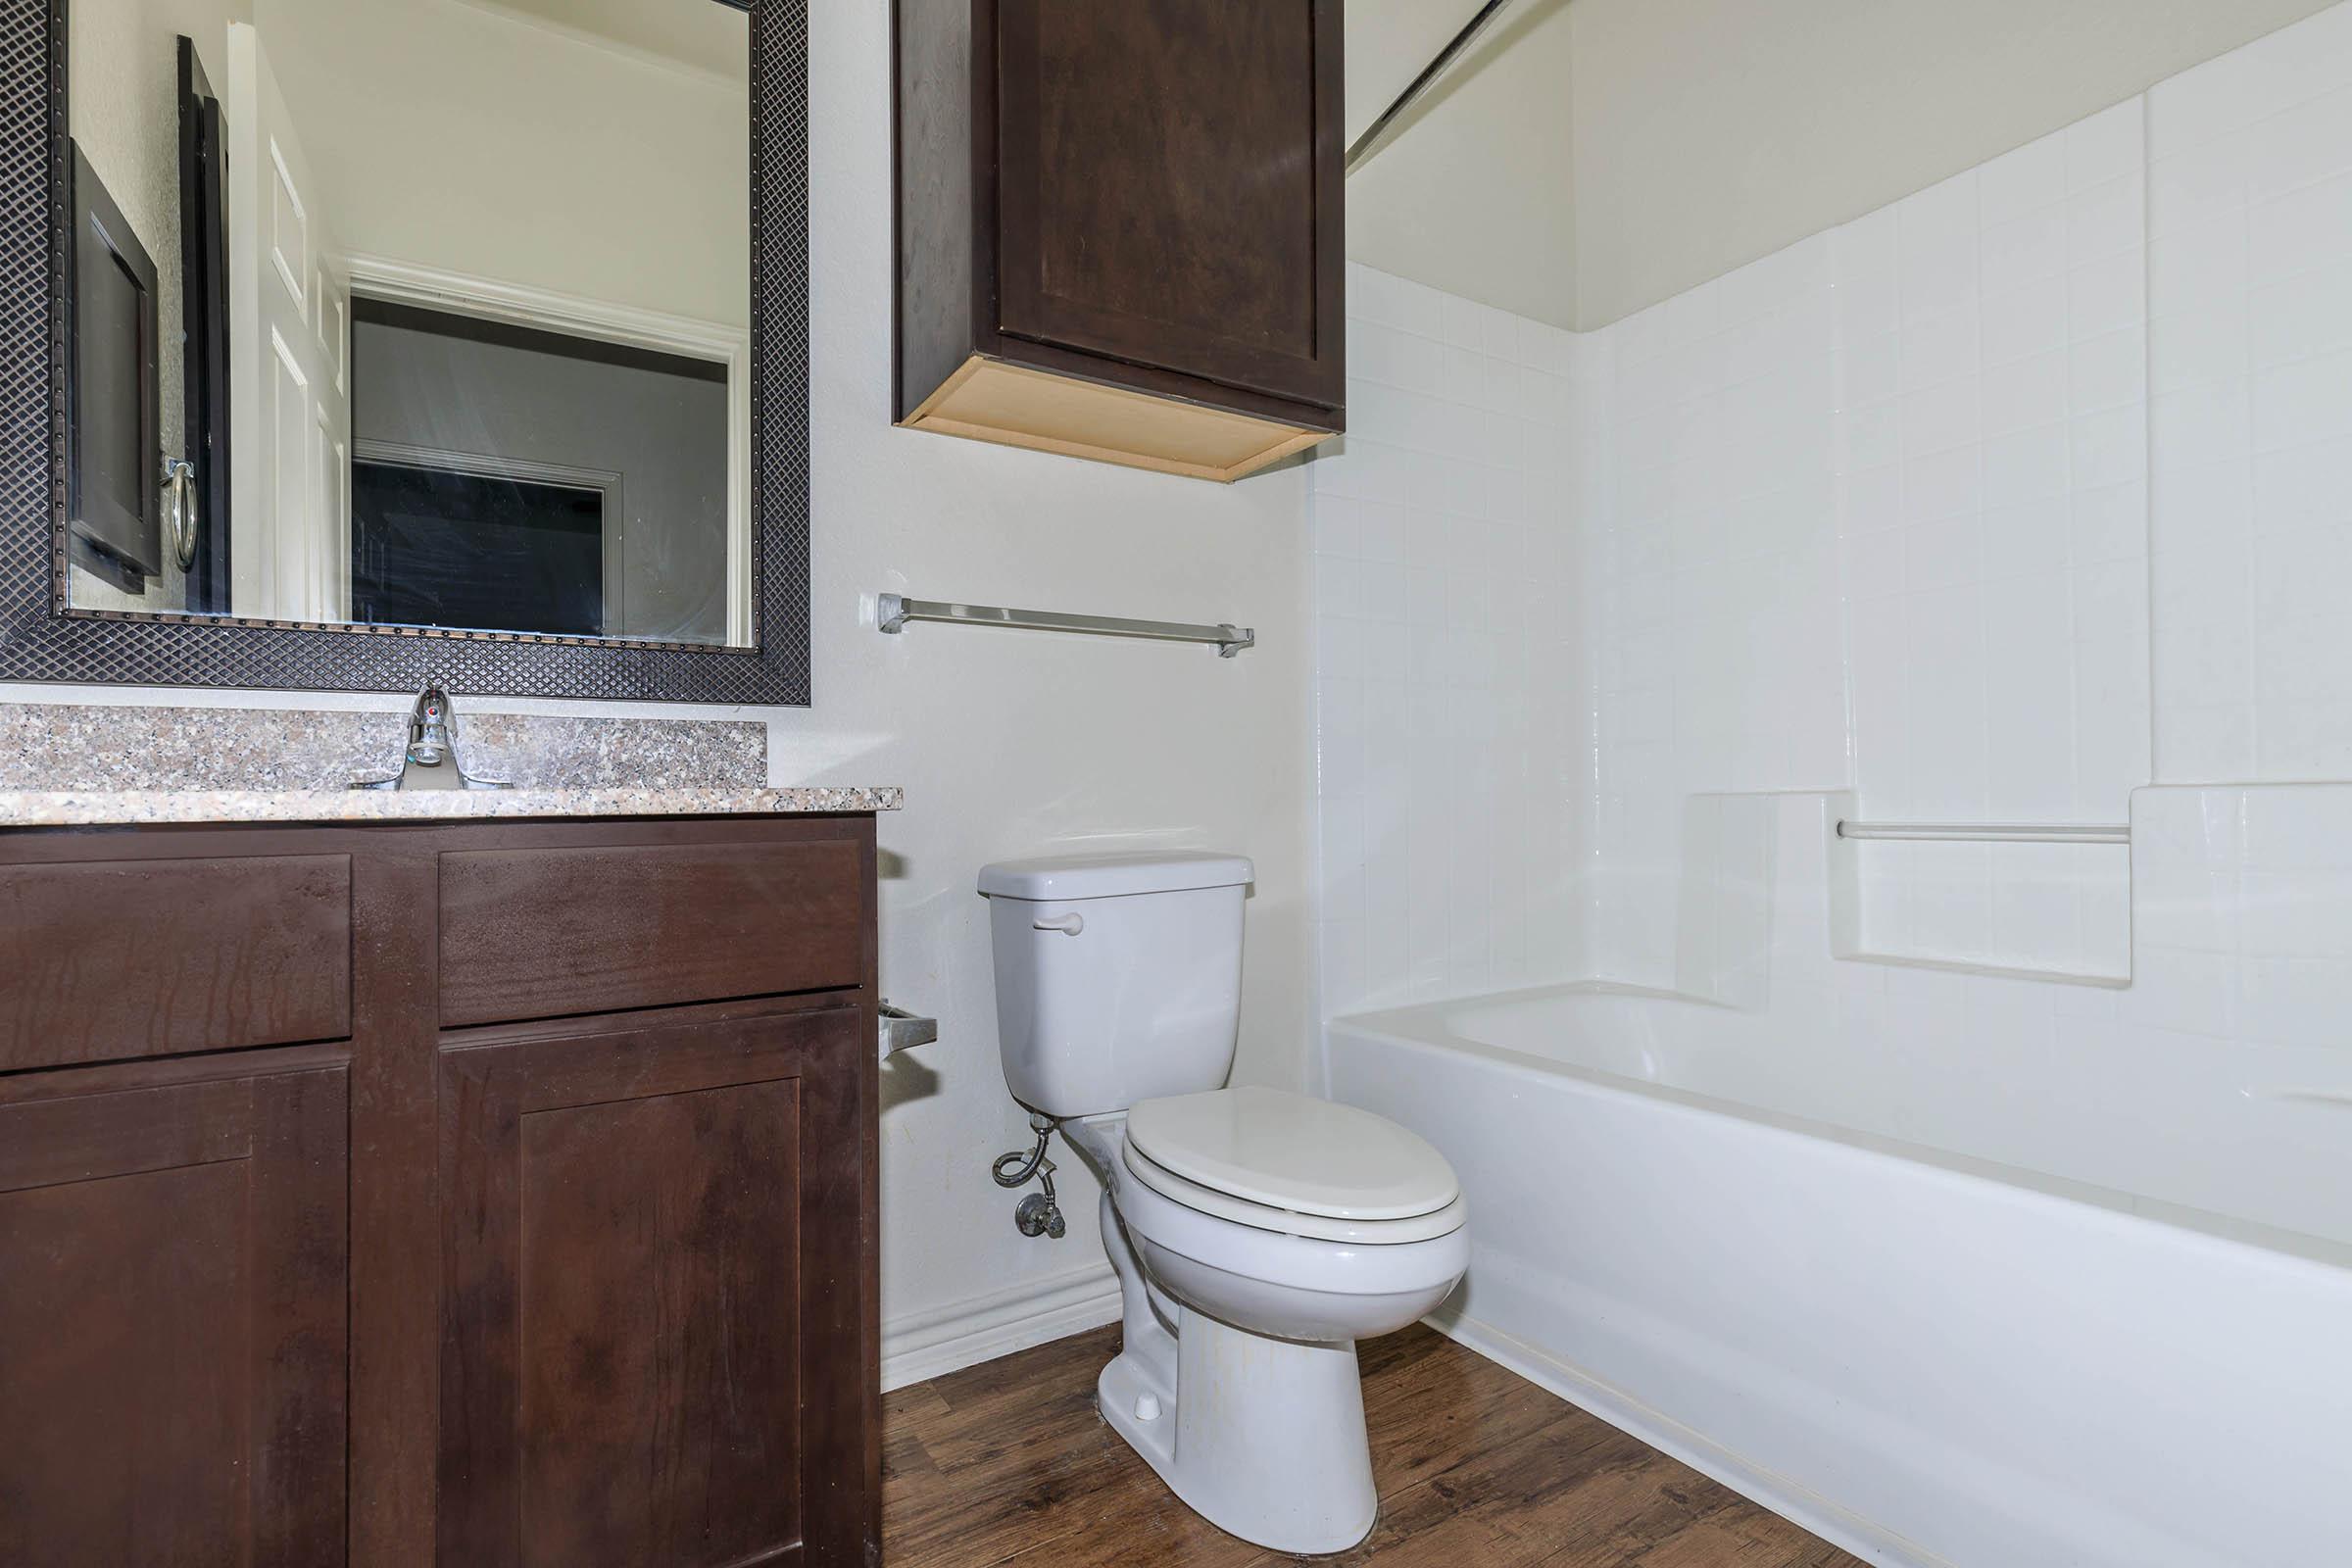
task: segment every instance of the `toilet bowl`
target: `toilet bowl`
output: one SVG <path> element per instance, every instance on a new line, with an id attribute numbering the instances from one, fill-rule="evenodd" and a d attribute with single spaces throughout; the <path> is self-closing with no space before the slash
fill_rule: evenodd
<path id="1" fill-rule="evenodd" d="M 1469 1250 L 1458 1180 L 1441 1153 L 1408 1130 L 1360 1109 L 1261 1087 L 1225 1088 L 1238 1029 L 1243 898 L 1250 869 L 1239 857 L 1185 854 L 1011 861 L 983 870 L 995 947 L 1001 1054 L 1014 1099 L 1055 1126 L 1102 1183 L 1102 1235 L 1122 1292 L 1123 1347 L 1097 1381 L 1101 1414 L 1185 1502 L 1228 1533 L 1275 1550 L 1311 1555 L 1346 1550 L 1368 1535 L 1378 1515 L 1354 1345 L 1406 1326 L 1439 1305 L 1463 1276 Z"/>
<path id="2" fill-rule="evenodd" d="M 1345 1550 L 1368 1535 L 1378 1514 L 1354 1342 L 1402 1329 L 1433 1309 L 1450 1293 L 1466 1268 L 1468 1241 L 1458 1193 L 1427 1216 L 1351 1223 L 1352 1240 L 1294 1233 L 1316 1218 L 1270 1208 L 1248 1220 L 1234 1215 L 1234 1199 L 1210 1192 L 1219 1211 L 1182 1201 L 1147 1185 L 1136 1172 L 1146 1157 L 1128 1140 L 1124 1116 L 1065 1124 L 1064 1135 L 1104 1181 L 1101 1229 L 1122 1291 L 1123 1346 L 1097 1380 L 1100 1412 L 1188 1506 L 1234 1535 L 1277 1550 L 1311 1554 Z"/>

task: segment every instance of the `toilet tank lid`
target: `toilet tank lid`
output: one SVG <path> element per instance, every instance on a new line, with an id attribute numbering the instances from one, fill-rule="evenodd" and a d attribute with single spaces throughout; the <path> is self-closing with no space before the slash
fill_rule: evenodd
<path id="1" fill-rule="evenodd" d="M 985 895 L 1043 902 L 1054 902 L 1246 885 L 1253 879 L 1253 868 L 1248 858 L 1211 852 L 1165 851 L 1155 852 L 1045 857 L 999 862 L 981 868 L 978 890 Z"/>

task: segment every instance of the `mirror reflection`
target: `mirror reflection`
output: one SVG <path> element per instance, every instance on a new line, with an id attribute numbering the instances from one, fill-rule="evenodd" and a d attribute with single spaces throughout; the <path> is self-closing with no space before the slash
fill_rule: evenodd
<path id="1" fill-rule="evenodd" d="M 73 610 L 751 645 L 748 17 L 718 0 L 74 0 L 69 17 L 72 254 L 67 592 Z"/>

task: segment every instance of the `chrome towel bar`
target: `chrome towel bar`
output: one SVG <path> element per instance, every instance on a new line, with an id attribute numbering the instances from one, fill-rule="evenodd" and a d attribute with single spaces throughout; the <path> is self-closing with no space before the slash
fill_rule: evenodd
<path id="1" fill-rule="evenodd" d="M 1932 824 L 1872 822 L 1840 820 L 1836 828 L 1839 838 L 1865 840 L 2130 845 L 2130 824 Z"/>
<path id="2" fill-rule="evenodd" d="M 1214 645 L 1227 660 L 1255 645 L 1254 629 L 1223 624 L 1183 623 L 1024 610 L 911 599 L 892 592 L 877 596 L 877 621 L 880 632 L 899 634 L 909 621 L 996 625 L 1016 628 Z"/>

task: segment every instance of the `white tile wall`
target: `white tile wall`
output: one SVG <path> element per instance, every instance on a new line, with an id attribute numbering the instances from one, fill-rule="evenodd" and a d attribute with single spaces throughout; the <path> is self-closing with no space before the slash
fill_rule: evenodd
<path id="1" fill-rule="evenodd" d="M 2144 104 L 2137 98 L 1865 218 L 1831 236 L 1838 357 L 1838 514 L 1850 631 L 1856 782 L 1866 816 L 1922 821 L 2122 821 L 2129 791 L 2149 780 Z M 2120 849 L 1886 843 L 1861 851 L 1862 944 L 1870 952 L 2104 975 L 2129 972 L 2128 858 Z"/>
<path id="2" fill-rule="evenodd" d="M 1872 846 L 1861 878 L 1865 948 L 1991 965 L 2132 976 L 2123 991 L 1835 961 L 1815 844 L 1834 790 L 1869 817 L 2123 819 L 2134 786 L 2352 780 L 2352 4 L 2345 4 L 1931 190 L 1591 335 L 1571 338 L 1358 270 L 1355 433 L 1315 470 L 1322 662 L 1325 1005 L 1333 1010 L 1577 975 L 1684 988 L 1746 1008 L 1955 1046 L 1974 1028 L 2130 1041 L 2165 1064 L 2215 1039 L 2277 1053 L 2336 1050 L 2352 988 L 2352 789 L 2139 790 L 2136 850 Z M 1769 834 L 1739 799 L 1783 791 Z"/>
<path id="3" fill-rule="evenodd" d="M 1681 804 L 1696 793 L 1858 787 L 1865 814 L 1888 819 L 2121 821 L 2129 790 L 2149 780 L 2144 166 L 2142 105 L 2135 101 L 1609 328 L 1617 365 L 1606 445 L 1617 475 L 1594 562 L 1603 623 L 1598 896 L 1608 973 L 1661 985 L 1690 935 L 1680 865 Z M 1865 858 L 1865 944 L 1871 952 L 2117 975 L 2128 969 L 2128 859 L 2119 850 L 1874 848 Z"/>
<path id="4" fill-rule="evenodd" d="M 1332 1013 L 1573 977 L 1590 971 L 1573 907 L 1587 852 L 1582 840 L 1592 728 L 1568 450 L 1577 402 L 1573 335 L 1352 266 L 1348 435 L 1311 465 L 1318 638 L 1316 698 L 1323 900 L 1319 927 L 1324 1006 Z"/>
<path id="5" fill-rule="evenodd" d="M 2155 788 L 2139 796 L 2134 852 L 2140 885 L 2139 963 L 2147 981 L 2124 996 L 2120 1013 L 2130 1023 L 2211 1038 L 2237 1046 L 2352 1052 L 2352 785 Z M 2292 1056 L 2280 1056 L 2270 1092 L 2296 1089 Z"/>
<path id="6" fill-rule="evenodd" d="M 2150 366 L 2155 491 L 2153 580 L 2156 775 L 2167 782 L 2352 778 L 2352 7 L 2339 6 L 2164 83 L 2150 91 Z"/>
<path id="7" fill-rule="evenodd" d="M 1602 640 L 1598 682 L 1600 758 L 1595 898 L 1608 916 L 1594 925 L 1602 972 L 1637 983 L 1673 985 L 1714 942 L 1711 913 L 1693 904 L 1685 873 L 1686 802 L 1694 795 L 1839 785 L 1848 773 L 1846 705 L 1838 615 L 1832 444 L 1835 364 L 1829 241 L 1817 237 L 1633 318 L 1597 335 L 1613 347 L 1612 394 L 1596 456 L 1607 476 L 1599 515 L 1587 520 Z"/>

